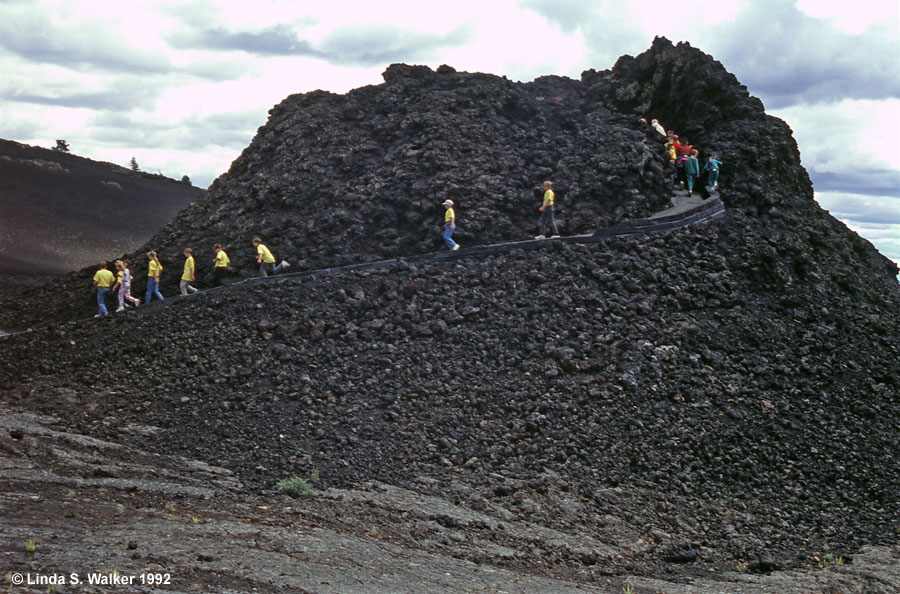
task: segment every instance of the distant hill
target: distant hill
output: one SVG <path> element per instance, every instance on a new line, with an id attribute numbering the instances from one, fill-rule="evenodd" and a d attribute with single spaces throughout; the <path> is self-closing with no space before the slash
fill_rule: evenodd
<path id="1" fill-rule="evenodd" d="M 138 173 L 114 164 L 95 161 L 66 153 L 0 139 L 0 274 L 59 275 L 92 264 L 102 259 L 111 259 L 133 250 L 146 241 L 177 213 L 204 193 L 202 189 L 158 175 Z"/>

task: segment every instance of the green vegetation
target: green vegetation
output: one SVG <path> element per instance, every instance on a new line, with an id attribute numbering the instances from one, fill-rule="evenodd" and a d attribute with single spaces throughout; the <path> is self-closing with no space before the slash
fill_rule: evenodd
<path id="1" fill-rule="evenodd" d="M 837 566 L 839 567 L 844 565 L 844 562 L 842 556 L 836 556 L 830 553 L 824 555 L 820 558 L 814 556 L 813 561 L 817 562 L 819 569 L 826 569 L 833 566 Z"/>
<path id="2" fill-rule="evenodd" d="M 314 471 L 308 481 L 298 476 L 293 476 L 278 482 L 276 486 L 280 490 L 294 497 L 312 497 L 318 494 L 318 490 L 309 483 L 311 482 L 318 482 L 319 478 L 318 471 Z"/>
<path id="3" fill-rule="evenodd" d="M 24 542 L 26 552 L 30 553 L 34 553 L 36 551 L 36 547 L 37 543 L 32 539 L 29 539 Z"/>

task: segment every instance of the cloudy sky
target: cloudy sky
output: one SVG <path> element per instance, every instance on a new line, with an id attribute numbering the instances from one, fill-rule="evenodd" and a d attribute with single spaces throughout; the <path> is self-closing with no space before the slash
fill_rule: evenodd
<path id="1" fill-rule="evenodd" d="M 205 187 L 226 170 L 266 120 L 268 110 L 290 94 L 318 89 L 340 92 L 381 81 L 381 74 L 389 63 L 448 64 L 459 70 L 488 72 L 527 82 L 544 73 L 578 77 L 585 68 L 607 69 L 623 54 L 635 55 L 647 49 L 656 34 L 687 42 L 716 57 L 765 103 L 768 112 L 786 120 L 793 128 L 820 204 L 900 263 L 900 9 L 896 0 L 722 0 L 684 3 L 667 0 L 516 0 L 392 1 L 170 0 L 115 2 L 104 0 L 0 0 L 0 138 L 51 148 L 59 137 L 68 141 L 74 154 L 125 165 L 134 156 L 142 169 L 178 178 L 187 173 L 196 185 Z"/>

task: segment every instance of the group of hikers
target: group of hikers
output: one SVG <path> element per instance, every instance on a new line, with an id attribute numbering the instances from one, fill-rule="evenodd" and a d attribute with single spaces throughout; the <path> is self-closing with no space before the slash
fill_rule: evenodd
<path id="1" fill-rule="evenodd" d="M 650 125 L 665 138 L 665 147 L 672 167 L 671 180 L 673 185 L 687 191 L 690 197 L 693 193 L 695 182 L 702 173 L 708 172 L 707 188 L 711 192 L 717 191 L 719 169 L 722 163 L 711 153 L 701 171 L 699 160 L 699 152 L 685 139 L 666 129 L 654 118 Z M 138 307 L 142 301 L 131 296 L 132 276 L 129 261 L 117 260 L 115 266 L 117 271 L 115 275 L 108 270 L 106 262 L 101 262 L 93 278 L 94 286 L 97 290 L 98 317 L 110 315 L 105 302 L 110 294 L 117 293 L 118 305 L 116 312 L 124 311 L 126 303 Z M 538 240 L 559 238 L 559 233 L 555 220 L 556 199 L 552 182 L 548 180 L 542 183 L 543 198 L 540 208 L 540 234 L 534 237 Z M 252 242 L 257 252 L 256 259 L 261 277 L 280 273 L 291 265 L 284 259 L 278 265 L 270 249 L 262 243 L 259 237 L 254 237 Z M 163 267 L 154 250 L 147 253 L 148 263 L 147 287 L 145 304 L 149 304 L 154 296 L 159 300 L 165 300 L 158 287 Z M 192 248 L 187 248 L 183 251 L 185 258 L 180 284 L 180 293 L 185 296 L 199 291 L 191 283 L 196 282 L 196 272 Z M 460 246 L 452 237 L 456 229 L 456 217 L 453 200 L 447 199 L 442 204 L 445 210 L 444 217 L 443 240 L 451 251 L 459 250 Z M 221 285 L 228 272 L 230 259 L 220 244 L 215 244 L 214 249 L 213 269 L 216 284 Z"/>
<path id="2" fill-rule="evenodd" d="M 722 163 L 714 154 L 709 154 L 703 168 L 700 168 L 699 151 L 692 146 L 686 138 L 681 138 L 671 130 L 666 131 L 656 118 L 650 121 L 652 127 L 665 138 L 665 148 L 669 157 L 672 170 L 671 178 L 673 186 L 678 186 L 683 190 L 687 190 L 689 196 L 692 196 L 695 183 L 702 173 L 708 173 L 706 188 L 712 193 L 717 191 L 719 171 Z"/>
<path id="3" fill-rule="evenodd" d="M 704 166 L 700 168 L 699 151 L 692 146 L 686 138 L 681 138 L 672 131 L 666 131 L 657 119 L 652 119 L 651 126 L 665 138 L 665 149 L 669 157 L 672 172 L 670 176 L 672 185 L 688 191 L 688 196 L 692 196 L 696 181 L 703 173 L 707 173 L 707 190 L 711 193 L 717 192 L 719 172 L 722 162 L 713 154 L 708 155 Z M 558 238 L 559 234 L 555 219 L 555 194 L 552 188 L 552 182 L 548 180 L 542 183 L 543 199 L 540 209 L 540 233 L 534 239 Z M 448 248 L 453 251 L 460 249 L 460 245 L 451 238 L 457 226 L 453 200 L 447 199 L 442 204 L 445 210 L 443 238 Z"/>
<path id="4" fill-rule="evenodd" d="M 101 262 L 93 278 L 93 284 L 97 291 L 98 317 L 109 316 L 107 300 L 111 294 L 116 294 L 118 306 L 115 312 L 125 311 L 127 303 L 137 308 L 142 302 L 131 295 L 133 276 L 128 260 L 116 260 L 116 274 L 109 270 L 106 262 Z M 541 214 L 540 223 L 541 234 L 534 239 L 559 238 L 554 216 L 555 197 L 551 181 L 545 181 L 542 185 L 544 191 L 542 204 L 539 210 Z M 276 265 L 276 260 L 270 249 L 258 237 L 254 237 L 252 242 L 257 251 L 256 259 L 261 277 L 266 277 L 270 274 L 277 274 L 291 266 L 285 259 Z M 144 303 L 149 304 L 155 296 L 159 301 L 165 299 L 159 289 L 160 279 L 163 267 L 155 251 L 149 251 L 147 255 L 148 261 L 147 286 Z M 185 258 L 180 283 L 180 294 L 186 296 L 199 291 L 192 285 L 196 280 L 196 270 L 192 247 L 184 249 Z M 445 209 L 443 238 L 450 250 L 460 250 L 460 245 L 451 238 L 457 226 L 453 200 L 447 199 L 442 204 Z M 230 258 L 219 243 L 214 248 L 215 256 L 213 260 L 214 280 L 220 286 L 228 273 Z"/>
<path id="5" fill-rule="evenodd" d="M 116 312 L 124 311 L 127 304 L 137 307 L 141 305 L 141 300 L 130 295 L 133 277 L 129 261 L 117 260 L 115 264 L 116 274 L 109 270 L 106 262 L 101 262 L 93 278 L 93 284 L 97 291 L 98 314 L 94 317 L 108 316 L 107 299 L 111 294 L 116 293 L 118 306 Z M 254 237 L 252 242 L 257 252 L 256 259 L 261 277 L 266 277 L 270 274 L 277 274 L 291 266 L 287 261 L 283 260 L 276 265 L 276 260 L 270 249 L 264 245 L 259 237 Z M 156 252 L 151 250 L 147 254 L 148 263 L 147 284 L 144 304 L 149 304 L 154 296 L 159 300 L 165 300 L 159 288 L 163 267 Z M 191 283 L 196 282 L 196 268 L 192 248 L 185 248 L 183 253 L 185 257 L 180 283 L 180 293 L 185 296 L 199 291 Z M 214 246 L 215 255 L 212 261 L 215 283 L 220 286 L 229 273 L 230 258 L 219 243 Z"/>
<path id="6" fill-rule="evenodd" d="M 552 189 L 552 181 L 546 181 L 542 183 L 543 195 L 543 201 L 539 210 L 541 214 L 540 221 L 540 233 L 534 239 L 559 238 L 559 233 L 555 221 L 554 211 L 555 207 L 555 194 Z M 456 228 L 456 219 L 453 200 L 447 199 L 442 204 L 445 209 L 443 238 L 448 248 L 453 251 L 460 249 L 460 245 L 451 238 Z"/>

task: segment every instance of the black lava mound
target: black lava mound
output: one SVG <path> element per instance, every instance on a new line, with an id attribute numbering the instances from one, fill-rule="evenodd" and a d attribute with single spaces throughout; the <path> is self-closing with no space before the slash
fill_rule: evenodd
<path id="1" fill-rule="evenodd" d="M 559 181 L 574 231 L 654 208 L 664 191 L 662 146 L 638 120 L 656 116 L 727 162 L 721 185 L 728 212 L 718 223 L 651 236 L 616 238 L 586 246 L 553 243 L 528 251 L 300 280 L 290 278 L 229 287 L 98 321 L 70 322 L 1 339 L 0 387 L 16 407 L 57 414 L 82 432 L 206 460 L 232 468 L 250 489 L 268 490 L 281 478 L 318 472 L 325 486 L 344 486 L 375 479 L 441 495 L 480 509 L 501 508 L 549 527 L 604 537 L 614 515 L 643 537 L 647 563 L 699 563 L 709 559 L 790 566 L 811 553 L 851 551 L 864 544 L 897 543 L 900 512 L 900 293 L 896 266 L 818 207 L 789 130 L 707 55 L 660 39 L 642 56 L 622 58 L 612 71 L 585 73 L 581 82 L 550 78 L 520 86 L 494 77 L 394 66 L 384 84 L 339 97 L 319 93 L 289 98 L 208 198 L 185 212 L 155 238 L 170 255 L 190 236 L 237 243 L 261 228 L 278 256 L 299 254 L 309 267 L 436 248 L 435 207 L 446 196 L 460 201 L 461 224 L 474 240 L 495 240 L 528 233 L 535 220 L 530 186 L 547 176 Z M 344 151 L 330 143 L 353 137 L 353 146 L 406 146 L 404 154 Z M 470 155 L 488 171 L 469 169 L 461 155 L 472 147 L 497 147 L 490 157 Z M 591 138 L 629 140 L 605 153 L 586 150 Z M 412 146 L 384 139 L 403 138 L 403 122 L 429 141 Z M 504 151 L 540 123 L 544 132 L 508 156 Z M 670 100 L 680 92 L 691 111 Z M 562 559 L 573 567 L 598 560 Z M 309 249 L 335 239 L 321 255 Z M 150 424 L 159 432 L 127 430 Z M 481 87 L 507 91 L 479 95 Z M 381 130 L 353 136 L 347 130 Z"/>
<path id="2" fill-rule="evenodd" d="M 288 97 L 271 111 L 269 121 L 224 176 L 215 181 L 204 198 L 197 201 L 162 229 L 145 247 L 130 255 L 139 291 L 146 279 L 146 251 L 156 249 L 167 271 L 162 276 L 162 294 L 177 294 L 185 246 L 194 248 L 201 283 L 211 283 L 212 246 L 220 242 L 231 256 L 237 277 L 257 274 L 251 239 L 258 234 L 280 260 L 287 257 L 295 270 L 314 269 L 445 249 L 440 236 L 445 198 L 454 200 L 459 225 L 455 237 L 463 246 L 526 238 L 537 233 L 540 201 L 533 192 L 544 180 L 553 179 L 558 201 L 558 225 L 563 234 L 585 233 L 666 207 L 672 194 L 663 174 L 668 164 L 657 134 L 633 115 L 625 115 L 597 96 L 595 86 L 559 77 L 543 77 L 525 85 L 491 75 L 395 64 L 384 72 L 384 84 L 361 88 L 342 96 L 321 91 Z M 65 286 L 33 295 L 41 304 L 40 316 L 30 315 L 28 305 L 11 303 L 0 316 L 0 327 L 9 328 L 88 316 L 96 309 L 88 294 L 93 269 L 84 269 Z M 60 292 L 77 298 L 59 299 Z"/>

